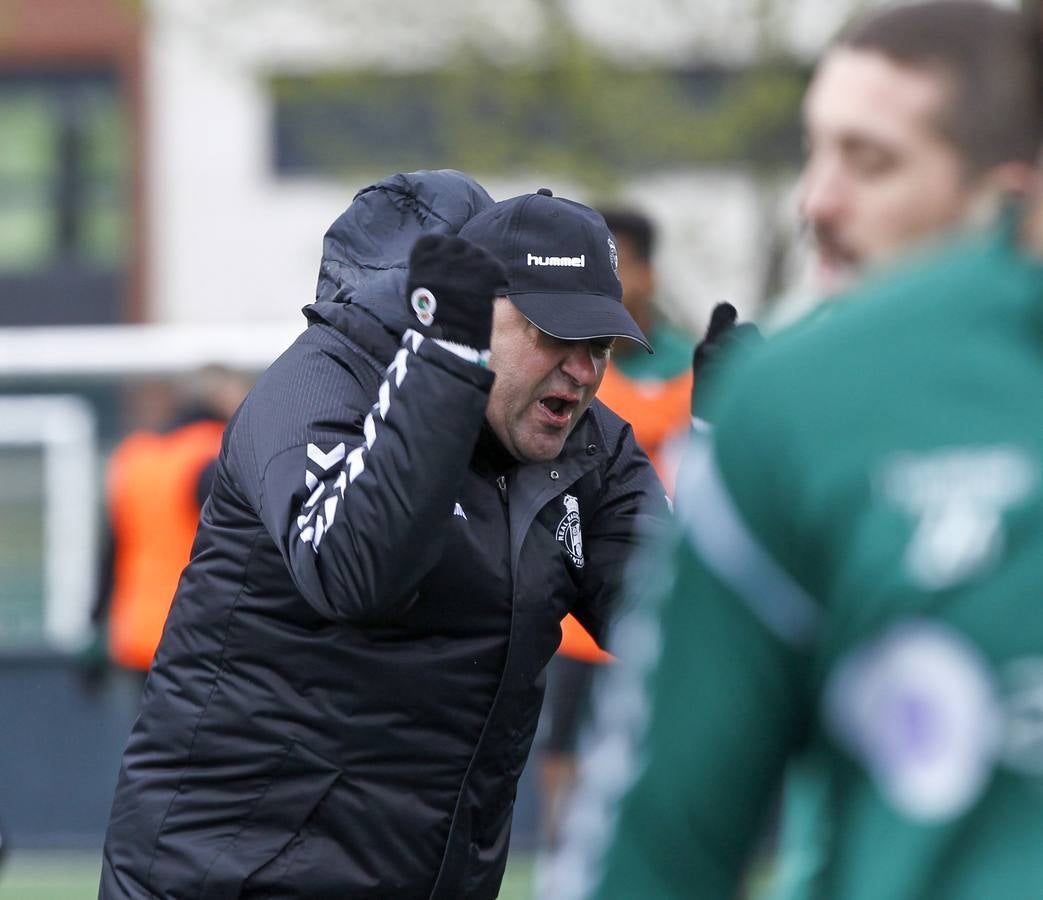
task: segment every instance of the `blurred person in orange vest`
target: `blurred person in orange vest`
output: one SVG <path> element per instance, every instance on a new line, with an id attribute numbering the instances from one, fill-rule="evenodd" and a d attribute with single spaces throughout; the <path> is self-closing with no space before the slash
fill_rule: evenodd
<path id="1" fill-rule="evenodd" d="M 649 456 L 663 484 L 671 492 L 690 425 L 691 408 L 693 339 L 671 323 L 655 304 L 656 280 L 653 263 L 656 234 L 653 222 L 640 211 L 623 207 L 600 210 L 616 243 L 624 306 L 652 343 L 655 354 L 637 353 L 625 342 L 616 342 L 598 395 L 608 407 L 631 423 L 637 442 Z M 612 659 L 570 614 L 561 622 L 562 638 L 557 654 L 549 665 L 540 774 L 542 839 L 548 847 L 556 843 L 559 815 L 575 780 L 576 746 L 597 665 Z"/>
<path id="2" fill-rule="evenodd" d="M 624 305 L 649 338 L 655 354 L 636 353 L 622 341 L 615 346 L 599 395 L 610 408 L 631 423 L 638 443 L 648 453 L 664 486 L 671 493 L 688 431 L 692 385 L 691 363 L 694 339 L 670 321 L 655 303 L 656 280 L 653 262 L 656 234 L 653 222 L 643 213 L 627 208 L 601 210 L 616 242 Z"/>
<path id="3" fill-rule="evenodd" d="M 96 629 L 95 640 L 85 655 L 88 675 L 99 676 L 107 660 L 121 668 L 146 674 L 151 664 L 182 569 L 188 562 L 202 506 L 209 495 L 225 425 L 247 393 L 251 382 L 242 374 L 214 364 L 190 374 L 178 388 L 180 394 L 179 411 L 165 428 L 136 430 L 115 447 L 107 470 L 108 533 L 103 550 L 98 589 L 92 619 Z"/>

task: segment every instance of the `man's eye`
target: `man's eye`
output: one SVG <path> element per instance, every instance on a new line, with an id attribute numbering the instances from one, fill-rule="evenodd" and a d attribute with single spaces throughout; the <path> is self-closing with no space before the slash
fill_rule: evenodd
<path id="1" fill-rule="evenodd" d="M 892 168 L 895 161 L 894 156 L 880 148 L 868 145 L 858 145 L 849 149 L 848 156 L 848 161 L 855 172 L 864 177 L 871 177 L 883 174 Z"/>

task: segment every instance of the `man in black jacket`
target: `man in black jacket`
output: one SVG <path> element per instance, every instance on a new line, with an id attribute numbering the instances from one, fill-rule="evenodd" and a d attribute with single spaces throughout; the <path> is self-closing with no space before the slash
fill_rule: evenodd
<path id="1" fill-rule="evenodd" d="M 645 341 L 621 305 L 612 241 L 599 214 L 544 191 L 494 205 L 479 186 L 458 172 L 430 172 L 390 178 L 362 192 L 327 234 L 317 302 L 304 310 L 311 325 L 260 380 L 227 428 L 213 489 L 144 692 L 143 709 L 125 753 L 106 840 L 101 898 L 338 897 L 493 898 L 502 880 L 517 780 L 530 747 L 543 692 L 543 668 L 559 643 L 559 620 L 570 610 L 603 639 L 626 554 L 645 522 L 666 515 L 662 488 L 626 424 L 593 399 L 614 337 Z"/>

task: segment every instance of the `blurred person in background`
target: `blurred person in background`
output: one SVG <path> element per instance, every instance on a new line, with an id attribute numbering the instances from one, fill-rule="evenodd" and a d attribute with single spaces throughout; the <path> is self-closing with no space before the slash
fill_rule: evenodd
<path id="1" fill-rule="evenodd" d="M 691 361 L 694 339 L 665 316 L 656 302 L 657 283 L 654 265 L 656 230 L 651 218 L 638 211 L 628 208 L 610 208 L 601 210 L 617 246 L 619 275 L 623 288 L 623 303 L 647 336 L 654 350 L 651 356 L 638 346 L 622 344 L 615 347 L 599 393 L 603 402 L 631 424 L 637 441 L 648 454 L 665 486 L 671 492 L 687 435 L 689 423 L 689 400 L 692 382 Z"/>
<path id="2" fill-rule="evenodd" d="M 616 342 L 597 397 L 630 424 L 638 443 L 649 457 L 670 494 L 689 430 L 693 339 L 662 314 L 655 300 L 657 285 L 654 266 L 656 230 L 651 218 L 635 209 L 620 207 L 600 210 L 615 241 L 624 307 L 648 338 L 655 352 L 651 355 L 634 342 Z M 590 687 L 598 666 L 611 659 L 573 616 L 567 616 L 562 622 L 562 642 L 547 671 L 547 692 L 541 724 L 540 765 L 541 842 L 548 848 L 556 843 L 560 814 L 575 779 L 576 742 L 589 702 Z"/>
<path id="3" fill-rule="evenodd" d="M 622 305 L 610 234 L 599 213 L 543 190 L 496 203 L 467 175 L 445 170 L 394 176 L 360 192 L 326 235 L 316 303 L 304 308 L 310 326 L 259 380 L 229 425 L 190 563 L 181 580 L 123 760 L 105 844 L 100 896 L 105 899 L 159 897 L 495 898 L 505 869 L 517 781 L 529 752 L 542 700 L 545 667 L 560 639 L 560 621 L 570 610 L 602 641 L 615 608 L 622 567 L 638 531 L 668 516 L 663 487 L 626 423 L 595 399 L 614 339 L 648 342 Z"/>
<path id="4" fill-rule="evenodd" d="M 92 616 L 96 637 L 83 656 L 85 671 L 91 679 L 100 676 L 108 663 L 144 675 L 151 664 L 181 572 L 188 562 L 202 507 L 209 495 L 224 427 L 249 390 L 250 380 L 243 374 L 218 365 L 208 365 L 184 377 L 174 385 L 178 410 L 165 427 L 135 431 L 120 442 L 111 456 L 107 471 L 107 532 L 104 539 L 98 589 Z"/>
<path id="5" fill-rule="evenodd" d="M 949 246 L 870 281 L 826 316 L 790 330 L 726 373 L 711 401 L 714 429 L 694 438 L 677 490 L 677 521 L 670 538 L 643 559 L 633 583 L 643 601 L 614 637 L 623 661 L 597 707 L 598 733 L 582 768 L 580 795 L 544 897 L 733 897 L 770 800 L 785 775 L 784 846 L 776 870 L 778 894 L 785 897 L 971 900 L 1018 900 L 1038 894 L 1043 877 L 1043 747 L 1038 698 L 1043 694 L 1043 422 L 1038 413 L 1043 367 L 1043 194 L 1037 184 L 1026 211 L 1014 203 Z M 972 2 L 936 2 L 882 12 L 854 26 L 847 40 L 899 45 L 910 89 L 904 103 L 934 83 L 934 122 L 964 119 L 958 153 L 986 165 L 1039 153 L 1043 124 L 1043 77 L 1037 33 L 1015 14 Z M 905 185 L 925 206 L 938 205 L 940 171 L 932 167 Z M 982 138 L 1007 145 L 1004 153 L 974 149 Z M 834 53 L 853 54 L 843 39 Z"/>

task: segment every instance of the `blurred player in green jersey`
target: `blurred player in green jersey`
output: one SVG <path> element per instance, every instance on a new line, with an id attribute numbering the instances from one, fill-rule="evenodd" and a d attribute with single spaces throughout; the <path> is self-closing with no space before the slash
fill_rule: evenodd
<path id="1" fill-rule="evenodd" d="M 642 601 L 616 634 L 622 663 L 584 767 L 568 843 L 547 880 L 549 897 L 734 897 L 757 830 L 779 782 L 784 780 L 784 842 L 775 879 L 776 896 L 841 900 L 1014 900 L 1043 896 L 1043 419 L 1038 413 L 1043 370 L 1043 194 L 1002 216 L 985 191 L 967 197 L 959 222 L 992 220 L 951 246 L 865 284 L 830 315 L 782 334 L 726 374 L 711 405 L 714 430 L 695 439 L 678 487 L 676 528 L 642 562 L 633 593 Z M 816 78 L 844 59 L 908 78 L 905 101 L 918 98 L 939 146 L 955 152 L 953 177 L 983 165 L 998 192 L 1023 189 L 1018 172 L 978 143 L 1016 139 L 1036 152 L 1043 127 L 1043 90 L 1030 29 L 985 4 L 936 2 L 887 12 L 856 27 L 827 57 Z M 825 159 L 812 127 L 808 174 L 850 163 L 866 178 L 885 177 L 895 158 L 856 141 L 843 142 Z M 935 165 L 905 184 L 926 215 L 945 172 Z M 831 264 L 883 262 L 891 253 L 854 260 L 849 242 L 833 235 Z M 868 32 L 878 48 L 885 35 L 896 46 L 893 53 L 857 42 Z M 1002 72 L 999 93 L 986 101 L 987 81 Z M 938 233 L 925 225 L 902 246 Z"/>

